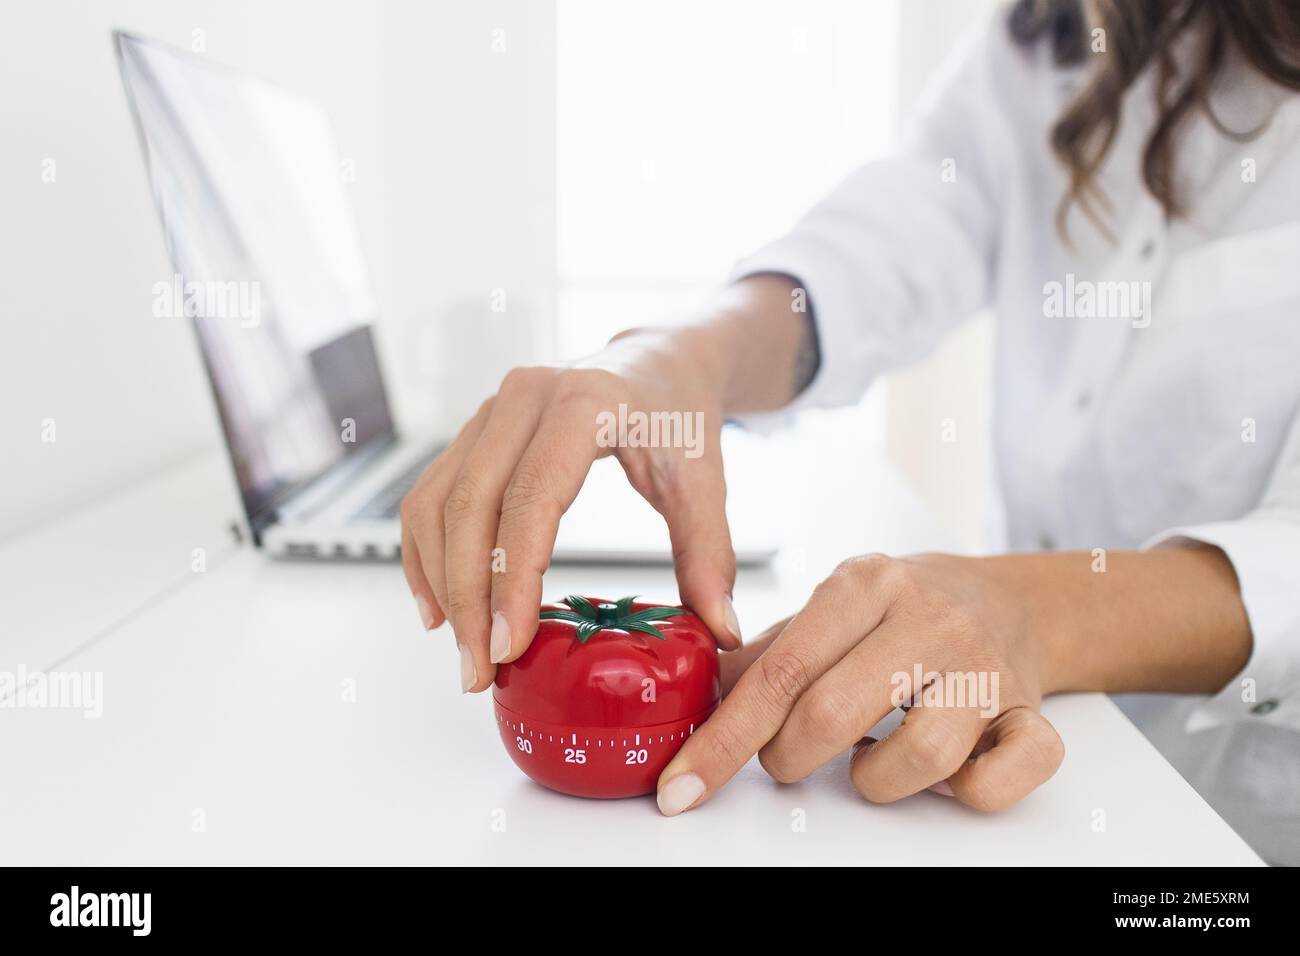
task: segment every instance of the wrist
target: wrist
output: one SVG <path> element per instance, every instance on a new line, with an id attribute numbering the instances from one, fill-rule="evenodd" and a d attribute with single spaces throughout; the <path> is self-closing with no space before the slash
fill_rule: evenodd
<path id="1" fill-rule="evenodd" d="M 1032 554 L 1012 554 L 978 559 L 992 585 L 992 599 L 1004 607 L 1014 609 L 1013 626 L 1019 629 L 1023 640 L 1030 645 L 1033 657 L 1037 662 L 1040 691 L 1043 696 L 1067 690 L 1081 690 L 1080 663 L 1085 657 L 1085 646 L 1081 638 L 1082 630 L 1078 625 L 1081 608 L 1069 600 L 1062 600 L 1060 581 L 1053 578 L 1063 569 L 1060 562 L 1043 560 L 1045 556 Z"/>
<path id="2" fill-rule="evenodd" d="M 729 323 L 713 320 L 687 325 L 676 329 L 669 335 L 674 364 L 691 376 L 694 385 L 709 395 L 724 416 L 735 409 L 729 403 L 731 386 L 737 374 L 734 364 L 736 349 L 731 339 L 733 328 Z"/>
<path id="3" fill-rule="evenodd" d="M 731 374 L 727 359 L 733 353 L 714 324 L 704 322 L 690 325 L 629 328 L 615 335 L 602 351 L 586 361 L 623 374 L 627 374 L 669 390 L 678 400 L 692 402 L 692 407 L 714 414 L 724 409 L 726 382 Z"/>
<path id="4" fill-rule="evenodd" d="M 722 407 L 726 414 L 771 411 L 787 406 L 808 383 L 800 380 L 800 356 L 811 330 L 811 316 L 803 310 L 798 283 L 788 275 L 764 273 L 745 277 L 722 290 L 706 319 L 694 327 L 708 351 L 718 360 L 713 372 L 719 385 Z"/>
<path id="5" fill-rule="evenodd" d="M 612 339 L 609 350 L 633 344 L 661 352 L 671 363 L 673 374 L 690 374 L 694 386 L 704 389 L 714 398 L 723 415 L 774 410 L 786 406 L 807 383 L 800 362 L 811 331 L 811 317 L 791 306 L 798 288 L 794 280 L 785 275 L 763 274 L 745 278 L 723 289 L 711 306 L 695 321 L 679 327 L 627 330 Z"/>

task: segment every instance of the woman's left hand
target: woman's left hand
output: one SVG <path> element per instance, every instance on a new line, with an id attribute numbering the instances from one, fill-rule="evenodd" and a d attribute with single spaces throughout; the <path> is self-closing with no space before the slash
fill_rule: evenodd
<path id="1" fill-rule="evenodd" d="M 714 715 L 696 731 L 659 778 L 659 807 L 670 816 L 707 800 L 757 752 L 762 765 L 778 782 L 796 782 L 857 743 L 850 770 L 854 786 L 870 802 L 890 802 L 931 787 L 977 809 L 992 811 L 1010 807 L 1052 776 L 1064 758 L 1061 738 L 1039 711 L 1042 694 L 1052 686 L 1052 664 L 1013 586 L 985 560 L 932 554 L 902 559 L 871 555 L 847 560 L 817 588 L 805 607 L 752 645 L 724 657 L 724 685 L 734 684 Z M 883 740 L 863 742 L 864 734 L 899 705 L 908 708 L 902 723 Z"/>

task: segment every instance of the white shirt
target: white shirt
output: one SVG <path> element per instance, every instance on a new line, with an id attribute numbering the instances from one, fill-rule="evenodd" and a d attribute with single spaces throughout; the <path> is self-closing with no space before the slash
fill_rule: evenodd
<path id="1" fill-rule="evenodd" d="M 986 306 L 996 313 L 994 439 L 1006 545 L 1012 549 L 1150 547 L 1190 538 L 1222 547 L 1237 571 L 1255 643 L 1244 671 L 1211 698 L 1145 698 L 1126 707 L 1187 778 L 1267 860 L 1300 864 L 1300 102 L 1231 59 L 1213 98 L 1217 115 L 1232 129 L 1267 128 L 1244 145 L 1222 135 L 1199 113 L 1190 119 L 1176 156 L 1187 217 L 1169 222 L 1141 181 L 1141 152 L 1155 114 L 1150 70 L 1126 94 L 1121 125 L 1099 177 L 1111 207 L 1110 240 L 1075 208 L 1069 219 L 1073 250 L 1058 237 L 1054 217 L 1067 180 L 1048 146 L 1048 132 L 1083 73 L 1054 67 L 1046 43 L 1025 49 L 1012 40 L 1000 14 L 938 83 L 901 150 L 857 170 L 781 239 L 742 262 L 736 273 L 786 272 L 806 287 L 820 337 L 822 367 L 793 407 L 852 403 L 880 373 L 926 354 L 946 331 Z"/>

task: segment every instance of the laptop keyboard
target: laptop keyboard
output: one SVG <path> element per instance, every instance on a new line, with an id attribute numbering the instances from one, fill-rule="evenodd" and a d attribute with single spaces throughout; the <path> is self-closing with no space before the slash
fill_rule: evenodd
<path id="1" fill-rule="evenodd" d="M 359 508 L 352 516 L 352 520 L 386 520 L 396 518 L 399 512 L 401 500 L 430 462 L 442 451 L 445 446 L 440 445 L 433 448 L 425 455 L 421 456 L 409 467 L 397 475 Z"/>

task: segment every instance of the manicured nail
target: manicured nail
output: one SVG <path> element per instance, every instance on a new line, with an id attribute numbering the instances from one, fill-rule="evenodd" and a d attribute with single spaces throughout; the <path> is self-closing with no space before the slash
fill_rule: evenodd
<path id="1" fill-rule="evenodd" d="M 509 625 L 503 613 L 499 611 L 494 611 L 493 616 L 490 645 L 490 659 L 492 663 L 500 663 L 509 655 L 511 647 L 511 639 Z"/>
<path id="2" fill-rule="evenodd" d="M 929 790 L 947 797 L 953 797 L 954 793 L 950 785 L 946 780 L 942 780 L 933 785 L 928 788 Z"/>
<path id="3" fill-rule="evenodd" d="M 433 608 L 425 597 L 417 594 L 415 599 L 422 624 L 426 630 L 431 630 L 434 625 L 434 615 Z"/>
<path id="4" fill-rule="evenodd" d="M 725 627 L 738 644 L 742 643 L 739 621 L 735 611 L 731 597 L 728 595 L 724 595 L 723 600 L 723 606 Z"/>
<path id="5" fill-rule="evenodd" d="M 670 816 L 679 814 L 693 805 L 705 792 L 705 784 L 697 774 L 687 772 L 672 778 L 658 791 L 657 798 L 658 807 L 663 815 Z"/>
<path id="6" fill-rule="evenodd" d="M 477 672 L 473 657 L 468 647 L 464 645 L 458 645 L 460 654 L 462 692 L 467 694 L 477 681 Z"/>

